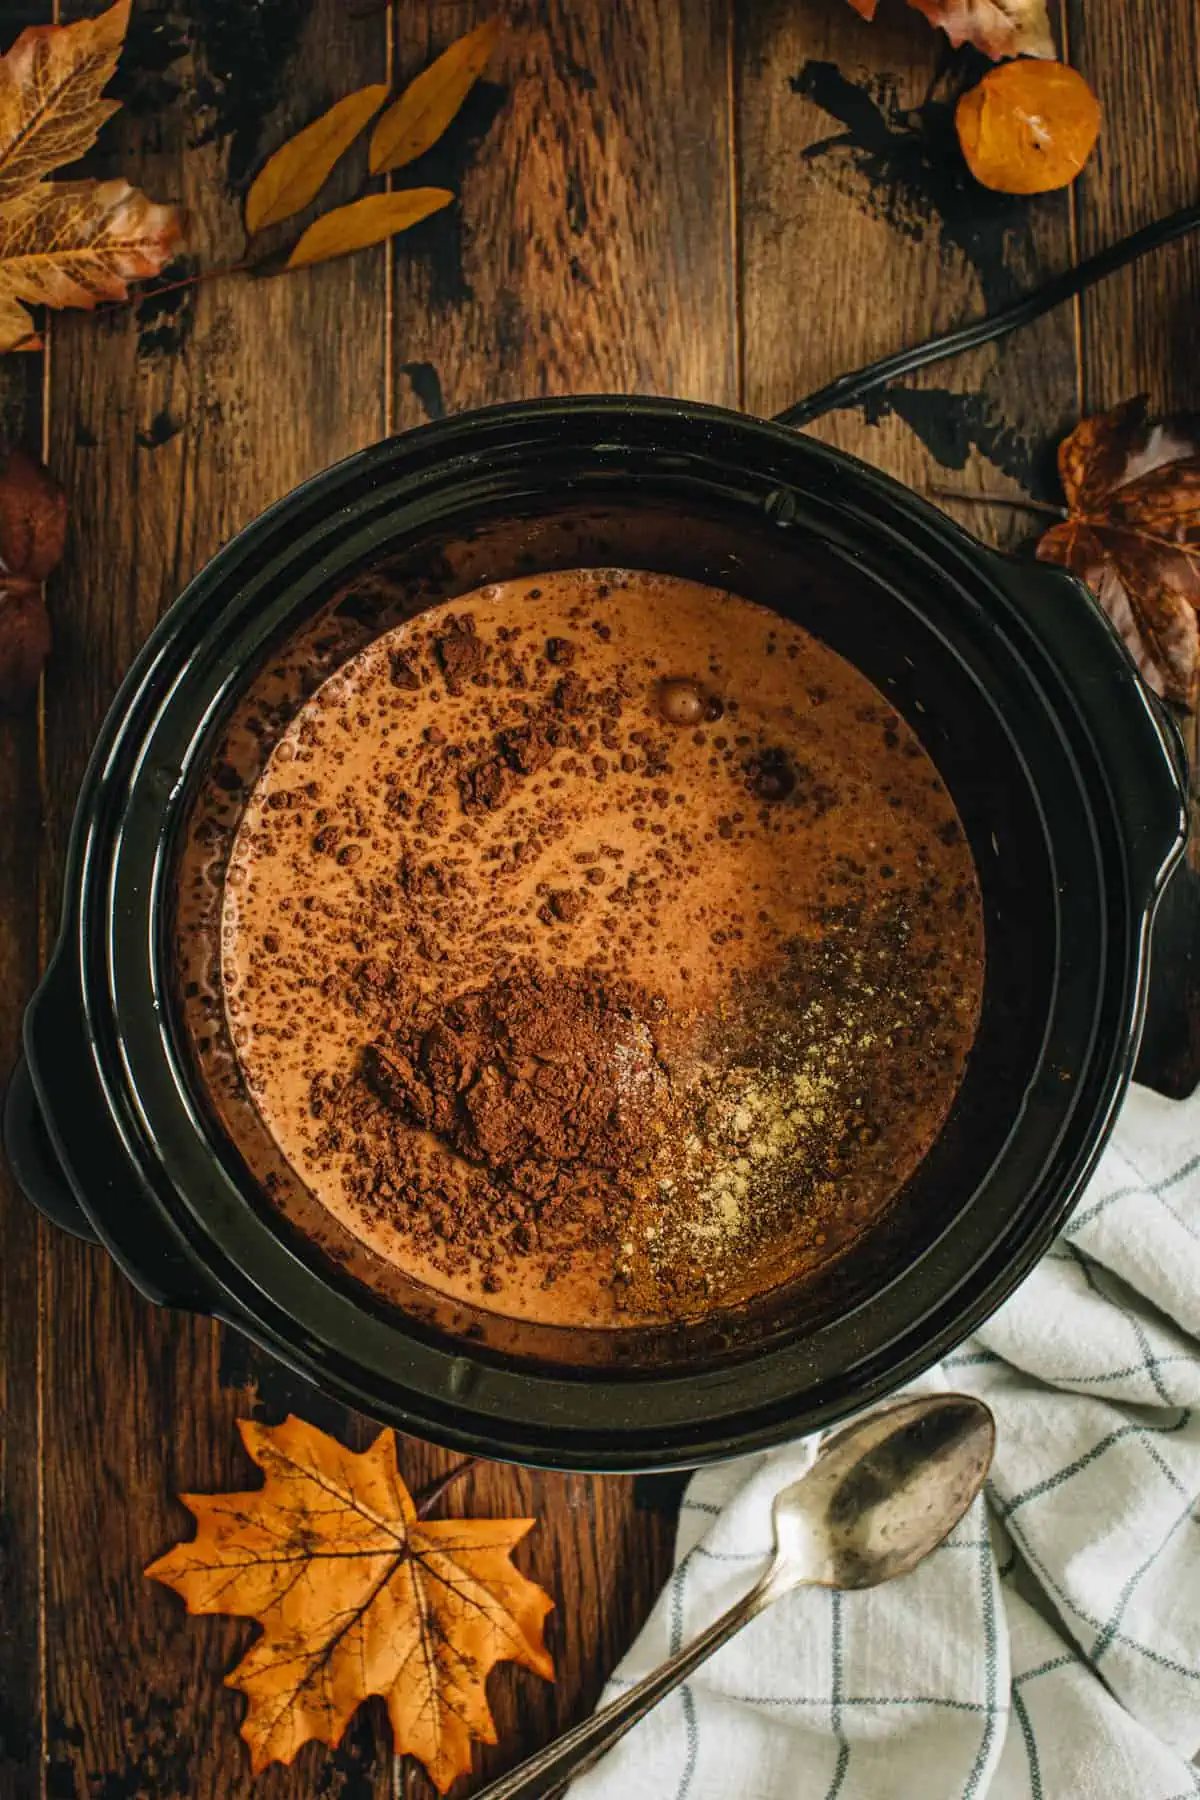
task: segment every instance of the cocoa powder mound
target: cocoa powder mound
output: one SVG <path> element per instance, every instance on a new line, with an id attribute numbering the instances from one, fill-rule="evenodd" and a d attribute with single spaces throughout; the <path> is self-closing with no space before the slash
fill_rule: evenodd
<path id="1" fill-rule="evenodd" d="M 569 972 L 550 975 L 529 966 L 432 1010 L 426 1008 L 363 1047 L 359 1069 L 341 1094 L 313 1094 L 314 1111 L 326 1121 L 325 1149 L 351 1151 L 352 1183 L 360 1206 L 390 1218 L 453 1266 L 469 1256 L 485 1266 L 485 1288 L 499 1285 L 491 1268 L 541 1245 L 561 1273 L 575 1249 L 615 1246 L 640 1196 L 671 1116 L 671 1081 L 655 1036 L 666 1015 L 666 1002 L 632 984 Z"/>
<path id="2" fill-rule="evenodd" d="M 365 1047 L 362 1076 L 375 1094 L 410 1124 L 431 1130 L 458 1154 L 506 1178 L 521 1191 L 538 1191 L 557 1176 L 561 1165 L 587 1164 L 622 1178 L 644 1165 L 656 1117 L 670 1091 L 645 1011 L 663 1009 L 627 988 L 571 973 L 549 976 L 530 971 L 456 998 L 426 1026 L 413 1025 Z"/>

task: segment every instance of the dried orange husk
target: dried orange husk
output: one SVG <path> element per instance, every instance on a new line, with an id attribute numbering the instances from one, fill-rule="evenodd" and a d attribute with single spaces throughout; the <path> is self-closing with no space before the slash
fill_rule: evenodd
<path id="1" fill-rule="evenodd" d="M 1097 140 L 1101 118 L 1099 103 L 1081 74 L 1065 64 L 1044 60 L 1022 59 L 1000 65 L 960 99 L 956 111 L 956 128 L 970 172 L 986 188 L 1017 194 L 1041 193 L 1067 186 L 1080 173 Z"/>

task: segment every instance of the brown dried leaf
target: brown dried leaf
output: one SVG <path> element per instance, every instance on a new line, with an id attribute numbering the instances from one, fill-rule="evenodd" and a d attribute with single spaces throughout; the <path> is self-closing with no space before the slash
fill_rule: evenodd
<path id="1" fill-rule="evenodd" d="M 1195 709 L 1200 686 L 1200 418 L 1189 414 L 1151 421 L 1144 395 L 1104 415 L 1084 420 L 1059 447 L 1059 469 L 1070 513 L 1067 521 L 1048 530 L 1038 546 L 1039 558 L 1066 566 L 1087 583 L 1121 635 L 1145 679 L 1154 690 L 1173 702 Z"/>
<path id="2" fill-rule="evenodd" d="M 177 209 L 156 205 L 122 180 L 41 185 L 0 209 L 0 306 L 6 319 L 19 302 L 92 308 L 100 301 L 127 298 L 126 281 L 156 274 L 166 261 L 182 232 Z M 12 342 L 0 342 L 0 348 L 13 348 Z"/>
<path id="3" fill-rule="evenodd" d="M 909 4 L 921 12 L 933 25 L 945 30 L 954 46 L 970 43 L 994 59 L 1023 55 L 1051 58 L 1055 52 L 1045 0 L 908 0 Z M 874 19 L 878 0 L 850 0 L 850 4 L 866 19 Z"/>
<path id="4" fill-rule="evenodd" d="M 119 108 L 119 102 L 102 99 L 102 91 L 113 74 L 129 22 L 130 0 L 119 0 L 103 14 L 68 26 L 41 26 L 26 28 L 0 62 L 0 204 L 19 195 L 56 167 L 78 158 L 91 146 L 104 122 Z"/>
<path id="5" fill-rule="evenodd" d="M 62 558 L 67 520 L 67 501 L 62 487 L 43 465 L 18 447 L 9 453 L 0 476 L 0 569 L 4 575 L 23 578 L 38 584 L 43 581 Z"/>
<path id="6" fill-rule="evenodd" d="M 409 228 L 450 203 L 454 197 L 451 191 L 438 188 L 419 188 L 369 196 L 325 214 L 306 229 L 288 257 L 286 267 L 294 269 L 319 263 L 371 246 Z"/>
<path id="7" fill-rule="evenodd" d="M 0 706 L 13 710 L 32 695 L 51 645 L 50 625 L 40 585 L 62 557 L 67 515 L 66 498 L 60 485 L 42 464 L 19 448 L 10 452 L 0 473 Z"/>
<path id="8" fill-rule="evenodd" d="M 246 230 L 252 235 L 301 211 L 315 199 L 335 165 L 386 99 L 389 87 L 384 83 L 368 85 L 338 101 L 314 122 L 290 139 L 270 158 L 252 184 L 245 205 Z"/>
<path id="9" fill-rule="evenodd" d="M 394 170 L 414 160 L 438 141 L 459 111 L 470 90 L 482 72 L 500 35 L 500 20 L 493 18 L 454 42 L 433 64 L 419 75 L 377 122 L 370 143 L 369 164 L 372 175 Z"/>
<path id="10" fill-rule="evenodd" d="M 385 1697 L 397 1752 L 417 1755 L 441 1793 L 471 1767 L 471 1740 L 497 1741 L 484 1688 L 494 1663 L 511 1659 L 550 1679 L 554 1672 L 543 1642 L 543 1621 L 553 1602 L 511 1564 L 510 1551 L 532 1526 L 532 1519 L 431 1521 L 419 1518 L 397 1468 L 395 1433 L 384 1430 L 368 1450 L 358 1455 L 294 1416 L 275 1428 L 239 1420 L 242 1441 L 267 1478 L 257 1492 L 181 1498 L 197 1519 L 196 1535 L 152 1564 L 146 1573 L 177 1590 L 192 1613 L 224 1613 L 257 1619 L 264 1630 L 226 1682 L 249 1696 L 242 1729 L 256 1772 L 274 1761 L 290 1762 L 311 1738 L 335 1746 L 359 1705 L 373 1694 Z"/>
<path id="11" fill-rule="evenodd" d="M 0 708 L 15 710 L 27 702 L 36 689 L 39 677 L 51 646 L 50 624 L 40 585 L 23 579 L 8 580 L 0 575 Z"/>

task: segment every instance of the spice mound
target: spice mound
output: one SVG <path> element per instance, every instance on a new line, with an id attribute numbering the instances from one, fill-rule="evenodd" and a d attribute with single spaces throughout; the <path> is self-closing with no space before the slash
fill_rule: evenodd
<path id="1" fill-rule="evenodd" d="M 362 1206 L 405 1215 L 405 1226 L 452 1258 L 456 1249 L 483 1266 L 485 1289 L 498 1291 L 497 1264 L 536 1248 L 549 1227 L 549 1284 L 575 1248 L 599 1248 L 611 1235 L 615 1212 L 628 1212 L 643 1189 L 671 1111 L 671 1081 L 654 1035 L 668 1011 L 665 1000 L 630 983 L 577 972 L 547 973 L 530 966 L 439 1006 L 419 1005 L 414 1015 L 364 1046 L 357 1068 L 343 1091 L 313 1092 L 313 1110 L 326 1120 L 325 1151 L 354 1150 L 356 1196 Z"/>
<path id="2" fill-rule="evenodd" d="M 644 1162 L 658 1112 L 668 1097 L 667 1073 L 656 1055 L 650 1023 L 639 1011 L 640 996 L 630 984 L 607 985 L 580 975 L 541 976 L 535 970 L 454 1000 L 424 1031 L 411 1029 L 365 1049 L 362 1069 L 369 1088 L 411 1124 L 427 1128 L 459 1154 L 504 1176 L 518 1191 L 541 1195 L 582 1164 L 622 1179 Z M 666 1003 L 649 996 L 644 1010 L 662 1016 Z"/>

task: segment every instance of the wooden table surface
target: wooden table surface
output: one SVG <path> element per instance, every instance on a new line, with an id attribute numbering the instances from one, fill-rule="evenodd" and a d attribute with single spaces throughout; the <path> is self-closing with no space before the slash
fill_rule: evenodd
<path id="1" fill-rule="evenodd" d="M 0 1071 L 15 1057 L 21 1011 L 53 939 L 71 805 L 93 735 L 125 667 L 164 608 L 221 543 L 305 476 L 384 435 L 482 402 L 576 391 L 668 392 L 769 414 L 845 369 L 999 302 L 1161 212 L 1197 198 L 1195 72 L 1200 66 L 1200 14 L 1193 0 L 1064 0 L 1055 23 L 1105 109 L 1100 152 L 1072 192 L 1028 201 L 991 196 L 965 182 L 947 146 L 955 86 L 980 69 L 895 0 L 868 27 L 843 0 L 513 0 L 502 50 L 445 143 L 411 174 L 458 188 L 462 204 L 390 246 L 280 281 L 217 280 L 94 317 L 54 317 L 45 354 L 0 365 L 5 440 L 41 449 L 71 498 L 67 559 L 49 589 L 56 645 L 36 710 L 0 722 Z M 242 1700 L 220 1684 L 253 1628 L 217 1617 L 193 1620 L 140 1570 L 189 1526 L 175 1493 L 249 1484 L 233 1421 L 296 1411 L 361 1447 L 373 1425 L 319 1398 L 227 1329 L 145 1304 L 103 1255 L 46 1227 L 0 1176 L 0 1795 L 99 1800 L 427 1796 L 424 1775 L 393 1760 L 382 1706 L 364 1708 L 336 1753 L 314 1747 L 253 1782 L 237 1732 Z M 138 0 L 119 86 L 127 102 L 91 162 L 189 208 L 188 269 L 237 259 L 241 194 L 262 157 L 349 88 L 413 72 L 498 1 Z M 1053 445 L 1080 415 L 1145 389 L 1157 407 L 1200 404 L 1196 327 L 1200 239 L 1159 253 L 1018 336 L 819 424 L 816 433 L 931 493 L 986 540 L 1019 547 L 1040 521 L 973 495 L 1054 497 Z M 489 1684 L 501 1742 L 478 1758 L 476 1786 L 582 1714 L 636 1630 L 669 1566 L 677 1480 L 565 1477 L 482 1464 L 453 1493 L 455 1509 L 540 1515 L 520 1559 L 559 1602 L 549 1626 L 558 1684 L 506 1667 Z M 1195 948 L 1178 935 L 1158 967 L 1163 1003 L 1152 1020 L 1159 1079 L 1179 1087 L 1194 1059 L 1197 1008 L 1181 1007 Z M 414 1488 L 449 1466 L 444 1452 L 410 1439 L 401 1462 Z M 2 35 L 51 17 L 51 0 L 0 6 Z M 363 172 L 353 155 L 333 185 L 346 198 Z M 62 17 L 96 8 L 62 0 Z"/>

